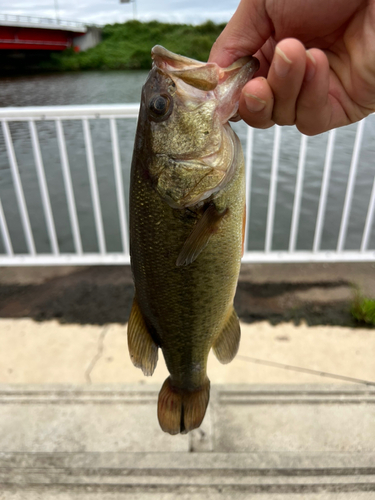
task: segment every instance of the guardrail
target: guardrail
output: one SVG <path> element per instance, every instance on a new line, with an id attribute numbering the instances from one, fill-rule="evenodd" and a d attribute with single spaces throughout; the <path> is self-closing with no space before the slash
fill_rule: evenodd
<path id="1" fill-rule="evenodd" d="M 29 265 L 68 265 L 129 264 L 129 250 L 126 200 L 124 189 L 117 123 L 119 119 L 133 119 L 138 116 L 139 104 L 124 105 L 106 105 L 0 108 L 0 118 L 8 164 L 10 169 L 19 213 L 28 252 L 18 253 L 14 251 L 4 209 L 0 199 L 0 233 L 5 251 L 0 255 L 0 266 Z M 356 249 L 344 250 L 365 124 L 363 119 L 357 126 L 336 248 L 321 249 L 322 234 L 325 217 L 336 133 L 335 129 L 329 132 L 328 137 L 312 248 L 308 250 L 298 250 L 296 245 L 300 221 L 307 149 L 309 138 L 301 133 L 299 154 L 290 227 L 288 250 L 281 251 L 273 249 L 273 243 L 278 181 L 279 160 L 282 142 L 282 127 L 274 126 L 274 139 L 268 199 L 264 249 L 260 251 L 249 251 L 249 230 L 251 218 L 251 187 L 253 172 L 254 130 L 248 127 L 245 147 L 246 170 L 247 224 L 246 228 L 244 262 L 322 262 L 375 261 L 375 249 L 369 249 L 375 206 L 375 179 L 373 182 L 360 246 Z M 98 252 L 85 252 L 83 248 L 74 192 L 63 122 L 67 122 L 78 119 L 82 124 L 84 144 L 95 226 Z M 100 198 L 90 123 L 96 120 L 106 120 L 109 124 L 109 142 L 111 146 L 120 234 L 122 248 L 121 252 L 108 252 L 107 248 L 102 214 L 103 202 Z M 63 180 L 63 189 L 67 202 L 69 222 L 74 243 L 74 252 L 61 252 L 56 230 L 49 191 L 46 179 L 46 168 L 43 162 L 36 123 L 41 121 L 54 122 L 55 131 Z M 37 253 L 24 191 L 27 187 L 22 183 L 9 124 L 13 122 L 27 122 L 44 216 L 40 223 L 46 225 L 51 252 Z"/>
<path id="2" fill-rule="evenodd" d="M 74 30 L 79 29 L 85 29 L 89 25 L 83 22 L 76 21 L 64 20 L 57 18 L 49 18 L 26 15 L 0 14 L 0 25 L 2 21 L 8 24 L 35 25 L 47 25 L 53 27 L 53 26 L 61 28 L 62 27 L 67 28 L 72 27 Z M 91 26 L 100 27 L 99 25 L 89 24 Z"/>

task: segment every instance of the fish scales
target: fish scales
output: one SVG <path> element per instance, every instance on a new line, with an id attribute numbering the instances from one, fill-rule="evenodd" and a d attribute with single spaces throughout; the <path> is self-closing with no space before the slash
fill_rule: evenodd
<path id="1" fill-rule="evenodd" d="M 238 350 L 239 324 L 233 306 L 242 252 L 245 192 L 244 179 L 244 162 L 240 142 L 230 127 L 217 111 L 220 104 L 211 90 L 195 89 L 194 84 L 202 86 L 202 70 L 208 66 L 212 74 L 212 66 L 178 56 L 158 47 L 153 49 L 154 65 L 143 91 L 132 165 L 130 192 L 130 222 L 131 262 L 135 286 L 135 297 L 128 327 L 129 352 L 134 363 L 150 376 L 156 365 L 159 347 L 162 351 L 170 374 L 159 394 L 158 415 L 162 429 L 173 434 L 185 432 L 199 426 L 204 416 L 209 396 L 209 382 L 206 372 L 208 354 L 211 348 L 222 362 L 229 362 Z M 237 65 L 239 74 L 247 64 L 246 75 L 236 83 L 239 88 L 256 69 L 253 57 Z M 191 74 L 191 66 L 202 69 L 197 84 Z M 240 89 L 236 102 L 232 107 L 232 115 L 236 113 Z M 165 112 L 165 100 L 172 109 Z M 174 60 L 179 74 L 175 77 Z M 190 100 L 189 91 L 195 93 Z"/>

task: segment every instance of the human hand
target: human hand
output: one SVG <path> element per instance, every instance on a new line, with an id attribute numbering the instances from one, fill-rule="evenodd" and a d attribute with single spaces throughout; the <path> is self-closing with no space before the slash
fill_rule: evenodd
<path id="1" fill-rule="evenodd" d="M 302 133 L 312 135 L 355 122 L 375 111 L 375 0 L 242 0 L 236 12 L 212 48 L 209 60 L 225 67 L 244 55 L 254 55 L 260 60 L 260 68 L 255 78 L 248 82 L 243 89 L 239 106 L 240 115 L 249 125 L 259 128 L 268 128 L 274 124 L 285 125 L 295 124 Z"/>

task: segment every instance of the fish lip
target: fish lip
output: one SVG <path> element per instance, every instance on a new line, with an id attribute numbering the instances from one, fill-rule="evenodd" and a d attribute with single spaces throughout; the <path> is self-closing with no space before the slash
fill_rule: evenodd
<path id="1" fill-rule="evenodd" d="M 154 60 L 154 64 L 159 67 L 159 66 L 155 60 L 163 60 L 167 59 L 173 61 L 182 65 L 193 67 L 197 67 L 208 64 L 185 56 L 183 56 L 172 52 L 160 45 L 155 45 L 151 50 L 151 56 Z"/>

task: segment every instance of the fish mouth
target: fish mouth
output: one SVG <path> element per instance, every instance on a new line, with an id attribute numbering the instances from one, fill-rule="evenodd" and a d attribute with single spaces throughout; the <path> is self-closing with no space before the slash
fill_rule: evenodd
<path id="1" fill-rule="evenodd" d="M 198 91 L 201 99 L 203 96 L 199 91 L 214 93 L 209 95 L 215 97 L 218 102 L 217 111 L 223 124 L 232 118 L 236 119 L 239 101 L 242 89 L 245 84 L 256 72 L 259 68 L 259 60 L 251 56 L 240 58 L 227 68 L 222 68 L 215 63 L 206 63 L 173 53 L 158 44 L 152 49 L 151 54 L 153 61 L 153 66 L 155 66 L 170 76 L 185 97 Z"/>

